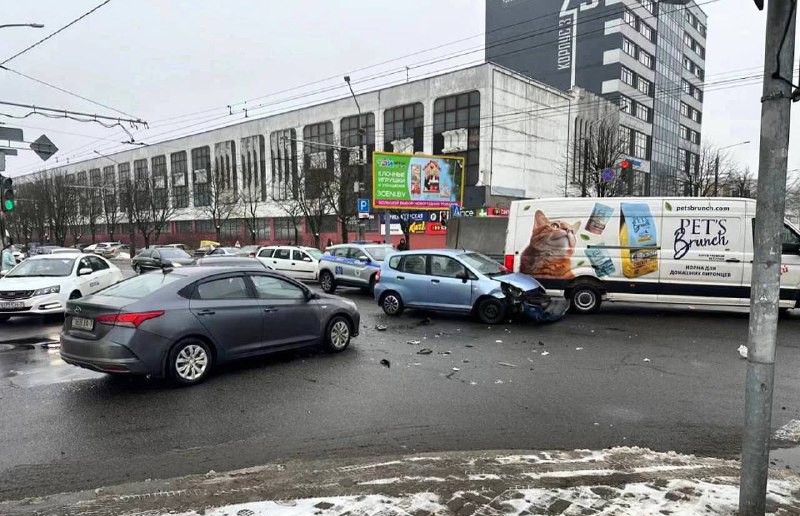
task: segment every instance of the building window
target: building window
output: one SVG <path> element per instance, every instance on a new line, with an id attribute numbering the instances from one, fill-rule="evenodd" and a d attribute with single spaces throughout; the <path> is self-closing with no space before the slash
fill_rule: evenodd
<path id="1" fill-rule="evenodd" d="M 220 237 L 229 240 L 237 240 L 241 238 L 242 228 L 243 223 L 242 219 L 227 219 L 221 223 Z"/>
<path id="2" fill-rule="evenodd" d="M 693 86 L 692 89 L 692 97 L 701 102 L 703 101 L 703 91 L 698 88 Z"/>
<path id="3" fill-rule="evenodd" d="M 175 221 L 175 234 L 182 234 L 187 235 L 193 233 L 193 221 L 189 220 L 182 221 Z"/>
<path id="4" fill-rule="evenodd" d="M 134 160 L 134 176 L 136 183 L 138 189 L 146 189 L 147 185 L 149 181 L 148 172 L 148 164 L 146 159 Z M 80 181 L 80 172 L 78 181 Z"/>
<path id="5" fill-rule="evenodd" d="M 459 156 L 465 158 L 465 185 L 473 186 L 479 181 L 479 165 L 480 131 L 481 122 L 480 115 L 480 92 L 473 91 L 436 99 L 434 103 L 433 148 L 434 154 L 446 153 L 453 156 Z M 445 142 L 445 135 L 450 137 Z"/>
<path id="6" fill-rule="evenodd" d="M 682 116 L 689 117 L 691 116 L 691 108 L 688 104 L 681 102 L 680 105 L 680 111 Z"/>
<path id="7" fill-rule="evenodd" d="M 195 223 L 197 233 L 208 234 L 212 233 L 216 233 L 216 228 L 213 220 L 209 219 L 203 220 L 196 220 Z"/>
<path id="8" fill-rule="evenodd" d="M 654 69 L 654 57 L 647 52 L 640 49 L 638 58 L 639 62 L 643 64 L 650 69 Z"/>
<path id="9" fill-rule="evenodd" d="M 692 109 L 692 115 L 691 117 L 695 122 L 700 123 L 702 122 L 702 115 L 700 111 L 696 109 Z"/>
<path id="10" fill-rule="evenodd" d="M 275 240 L 282 241 L 294 241 L 295 239 L 300 233 L 299 227 L 295 225 L 292 219 L 288 217 L 284 217 L 282 218 L 277 218 L 273 219 L 275 234 Z"/>
<path id="11" fill-rule="evenodd" d="M 633 114 L 633 103 L 631 99 L 621 94 L 619 101 L 620 111 L 629 114 Z"/>
<path id="12" fill-rule="evenodd" d="M 103 197 L 104 207 L 106 211 L 117 211 L 117 195 L 116 193 L 119 189 L 116 179 L 114 165 L 103 167 L 103 185 L 105 189 L 103 192 Z"/>
<path id="13" fill-rule="evenodd" d="M 649 81 L 640 76 L 639 75 L 637 83 L 637 89 L 642 93 L 649 96 L 652 96 L 653 84 Z"/>
<path id="14" fill-rule="evenodd" d="M 295 129 L 287 129 L 270 133 L 270 145 L 272 165 L 272 199 L 283 200 L 296 197 L 299 182 L 298 173 L 298 163 L 296 133 Z"/>
<path id="15" fill-rule="evenodd" d="M 122 188 L 126 188 L 130 187 L 131 178 L 130 175 L 130 163 L 118 163 L 118 177 L 119 183 Z"/>
<path id="16" fill-rule="evenodd" d="M 211 193 L 208 174 L 211 168 L 210 155 L 210 148 L 207 146 L 196 148 L 191 150 L 193 184 L 194 190 L 194 206 L 199 207 L 209 206 L 211 203 Z"/>
<path id="17" fill-rule="evenodd" d="M 651 122 L 651 110 L 649 107 L 642 104 L 638 104 L 636 110 L 636 117 L 646 122 Z"/>
<path id="18" fill-rule="evenodd" d="M 335 179 L 334 168 L 333 125 L 330 121 L 304 126 L 303 131 L 303 179 L 306 199 L 318 199 L 326 189 Z"/>
<path id="19" fill-rule="evenodd" d="M 623 66 L 621 69 L 621 78 L 622 82 L 630 86 L 634 86 L 634 77 L 633 72 L 629 69 Z"/>
<path id="20" fill-rule="evenodd" d="M 265 146 L 265 138 L 261 135 L 252 136 L 241 138 L 240 143 L 240 167 L 242 171 L 242 186 L 245 198 L 248 202 L 267 201 L 267 188 Z"/>
<path id="21" fill-rule="evenodd" d="M 653 8 L 654 10 L 653 1 L 651 0 L 640 0 L 640 3 L 644 9 L 648 11 L 649 13 L 654 14 Z"/>
<path id="22" fill-rule="evenodd" d="M 156 207 L 160 209 L 166 208 L 168 203 L 167 188 L 167 173 L 166 156 L 163 155 L 152 157 L 151 162 L 153 178 L 153 194 Z"/>
<path id="23" fill-rule="evenodd" d="M 649 159 L 648 154 L 648 137 L 646 134 L 636 131 L 634 138 L 634 148 L 633 153 L 635 157 L 643 159 Z"/>
<path id="24" fill-rule="evenodd" d="M 358 115 L 342 118 L 340 124 L 340 144 L 347 148 L 342 150 L 341 163 L 342 174 L 347 177 L 358 178 L 360 172 L 359 168 L 359 153 L 357 149 L 359 142 L 365 147 L 362 151 L 364 161 L 364 180 L 363 191 L 365 197 L 371 198 L 372 190 L 372 157 L 375 150 L 375 117 L 374 113 L 361 114 L 360 123 Z M 359 138 L 359 124 L 363 133 L 363 137 Z"/>
<path id="25" fill-rule="evenodd" d="M 635 29 L 637 28 L 637 17 L 633 12 L 626 8 L 623 14 L 623 19 L 625 23 L 626 23 Z"/>
<path id="26" fill-rule="evenodd" d="M 682 91 L 687 94 L 691 95 L 692 91 L 692 86 L 687 80 L 683 79 L 682 80 Z"/>
<path id="27" fill-rule="evenodd" d="M 655 32 L 650 26 L 645 23 L 640 21 L 639 32 L 648 40 L 655 43 Z"/>
<path id="28" fill-rule="evenodd" d="M 235 198 L 238 194 L 238 179 L 236 159 L 236 149 L 234 140 L 216 143 L 214 147 L 214 172 L 217 183 L 217 188 L 233 194 Z"/>
<path id="29" fill-rule="evenodd" d="M 631 135 L 632 131 L 629 127 L 621 126 L 619 128 L 619 132 L 620 146 L 624 154 L 629 154 L 631 151 L 631 146 L 632 140 Z"/>
<path id="30" fill-rule="evenodd" d="M 627 54 L 635 59 L 636 57 L 636 45 L 628 39 L 623 37 L 622 46 L 623 51 Z"/>
<path id="31" fill-rule="evenodd" d="M 175 208 L 185 208 L 189 206 L 188 183 L 187 156 L 187 151 L 181 151 L 170 154 L 170 161 L 173 203 Z"/>
<path id="32" fill-rule="evenodd" d="M 390 151 L 395 150 L 392 144 L 393 141 L 402 140 L 410 138 L 413 139 L 413 152 L 422 152 L 424 143 L 424 109 L 422 103 L 415 103 L 388 109 L 384 111 L 384 150 Z"/>
<path id="33" fill-rule="evenodd" d="M 689 140 L 688 133 L 689 129 L 685 126 L 681 125 L 679 127 L 679 137 L 685 140 Z"/>

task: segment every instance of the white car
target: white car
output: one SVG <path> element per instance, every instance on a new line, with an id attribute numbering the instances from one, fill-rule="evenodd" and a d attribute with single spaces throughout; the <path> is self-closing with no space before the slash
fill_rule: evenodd
<path id="1" fill-rule="evenodd" d="M 259 249 L 256 255 L 257 259 L 277 271 L 299 280 L 317 280 L 319 271 L 319 261 L 323 253 L 318 249 L 310 247 L 292 246 L 267 246 Z"/>
<path id="2" fill-rule="evenodd" d="M 81 250 L 73 248 L 60 248 L 56 249 L 53 249 L 50 254 L 83 254 Z"/>
<path id="3" fill-rule="evenodd" d="M 0 279 L 0 322 L 13 316 L 28 315 L 45 315 L 64 313 L 67 299 L 73 299 L 92 294 L 124 279 L 122 272 L 117 267 L 101 257 L 87 254 L 49 254 L 31 257 L 15 267 L 4 277 Z"/>

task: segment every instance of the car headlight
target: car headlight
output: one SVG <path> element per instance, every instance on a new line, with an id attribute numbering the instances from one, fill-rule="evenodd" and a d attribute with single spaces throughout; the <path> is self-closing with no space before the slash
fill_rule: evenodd
<path id="1" fill-rule="evenodd" d="M 58 285 L 54 285 L 56 286 L 52 286 L 35 290 L 33 294 L 33 296 L 38 296 L 59 293 L 60 291 L 60 286 Z"/>

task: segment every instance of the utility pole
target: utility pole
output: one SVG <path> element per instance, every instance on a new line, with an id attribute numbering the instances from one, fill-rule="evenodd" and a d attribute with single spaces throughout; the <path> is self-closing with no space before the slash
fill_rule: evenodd
<path id="1" fill-rule="evenodd" d="M 358 151 L 359 155 L 358 160 L 358 191 L 357 189 L 358 198 L 363 198 L 364 194 L 365 164 L 365 157 L 363 152 L 364 136 L 365 131 L 362 127 L 362 116 L 359 103 L 351 85 L 349 76 L 345 76 L 344 79 L 348 86 L 357 108 L 358 118 Z M 358 241 L 364 241 L 366 237 L 366 225 L 363 219 L 358 218 Z"/>
<path id="2" fill-rule="evenodd" d="M 763 82 L 757 202 L 754 235 L 754 257 L 752 272 L 745 401 L 745 418 L 742 453 L 739 506 L 739 514 L 743 516 L 763 515 L 765 511 L 769 460 L 770 431 L 773 399 L 774 375 L 779 304 L 782 237 L 785 203 L 787 159 L 790 128 L 790 114 L 794 63 L 796 0 L 769 0 L 767 14 L 764 77 Z M 763 6 L 763 0 L 754 0 L 759 8 Z"/>

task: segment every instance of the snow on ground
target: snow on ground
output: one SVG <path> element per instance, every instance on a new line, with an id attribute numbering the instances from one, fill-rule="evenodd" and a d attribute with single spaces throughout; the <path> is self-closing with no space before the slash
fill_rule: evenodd
<path id="1" fill-rule="evenodd" d="M 793 442 L 800 442 L 800 420 L 792 420 L 774 432 L 773 438 L 779 440 Z"/>

